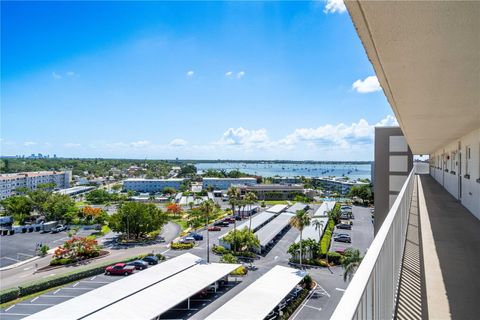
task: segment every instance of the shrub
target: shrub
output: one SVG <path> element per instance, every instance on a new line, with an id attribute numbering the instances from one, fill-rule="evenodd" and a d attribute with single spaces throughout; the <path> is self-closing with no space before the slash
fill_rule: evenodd
<path id="1" fill-rule="evenodd" d="M 329 262 L 334 264 L 337 265 L 341 264 L 342 256 L 342 255 L 336 252 L 328 252 L 328 260 Z"/>
<path id="2" fill-rule="evenodd" d="M 230 253 L 227 253 L 222 256 L 220 260 L 221 263 L 225 263 L 234 264 L 238 262 L 238 260 L 235 256 Z"/>
<path id="3" fill-rule="evenodd" d="M 65 265 L 75 262 L 73 259 L 67 258 L 55 258 L 50 261 L 50 265 L 52 266 Z"/>
<path id="4" fill-rule="evenodd" d="M 50 249 L 49 246 L 45 245 L 43 245 L 40 247 L 40 251 L 41 255 L 45 255 L 47 254 L 49 249 Z"/>
<path id="5" fill-rule="evenodd" d="M 212 250 L 214 253 L 223 255 L 224 254 L 230 253 L 231 251 L 227 249 L 222 246 L 214 246 L 212 249 Z"/>
<path id="6" fill-rule="evenodd" d="M 4 303 L 18 298 L 20 294 L 20 291 L 18 287 L 14 287 L 16 288 L 5 289 L 7 290 L 2 290 L 0 293 L 0 303 Z"/>
<path id="7" fill-rule="evenodd" d="M 173 243 L 172 241 L 171 245 L 171 249 L 176 250 L 185 250 L 190 249 L 194 247 L 194 244 L 192 243 Z"/>
<path id="8" fill-rule="evenodd" d="M 276 319 L 284 320 L 288 320 L 295 311 L 299 306 L 305 299 L 307 296 L 310 290 L 304 289 L 283 311 L 283 312 L 282 316 L 281 316 Z"/>
<path id="9" fill-rule="evenodd" d="M 232 252 L 233 255 L 236 256 L 240 257 L 255 258 L 257 257 L 255 253 L 247 251 L 243 251 L 241 252 Z"/>
<path id="10" fill-rule="evenodd" d="M 235 276 L 243 276 L 247 274 L 248 272 L 248 270 L 243 266 L 241 266 L 239 267 L 232 272 L 231 271 L 230 275 Z"/>
<path id="11" fill-rule="evenodd" d="M 325 254 L 328 250 L 330 246 L 331 238 L 335 225 L 335 223 L 333 219 L 329 219 L 328 222 L 327 227 L 322 236 L 320 243 L 320 255 L 325 255 Z"/>
<path id="12" fill-rule="evenodd" d="M 304 288 L 308 289 L 308 290 L 312 288 L 313 282 L 313 281 L 310 275 L 308 273 L 304 278 L 302 282 L 304 286 Z"/>
<path id="13" fill-rule="evenodd" d="M 154 255 L 160 260 L 158 261 L 162 261 L 166 260 L 166 257 L 163 255 L 159 253 Z"/>

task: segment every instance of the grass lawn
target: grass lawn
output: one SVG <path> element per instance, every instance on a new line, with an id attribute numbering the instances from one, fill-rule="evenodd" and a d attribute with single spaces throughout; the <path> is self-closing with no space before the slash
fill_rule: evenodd
<path id="1" fill-rule="evenodd" d="M 170 221 L 179 225 L 181 227 L 182 231 L 187 230 L 185 229 L 189 228 L 187 220 L 182 219 L 180 218 L 176 218 L 178 219 L 173 219 Z"/>
<path id="2" fill-rule="evenodd" d="M 285 204 L 285 205 L 290 203 L 293 204 L 295 203 L 295 201 L 279 200 L 268 200 L 264 201 L 266 203 L 264 204 L 270 205 Z"/>

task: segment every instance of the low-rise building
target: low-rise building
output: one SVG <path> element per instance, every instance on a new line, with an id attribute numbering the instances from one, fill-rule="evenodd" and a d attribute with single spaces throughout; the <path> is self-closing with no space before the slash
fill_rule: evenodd
<path id="1" fill-rule="evenodd" d="M 258 184 L 256 185 L 235 185 L 235 187 L 240 188 L 241 194 L 245 194 L 249 192 L 253 193 L 257 196 L 258 200 L 292 200 L 298 195 L 304 195 L 304 184 L 292 184 L 288 185 L 280 184 Z"/>
<path id="2" fill-rule="evenodd" d="M 294 184 L 301 183 L 302 181 L 300 177 L 272 177 L 271 179 L 274 184 Z"/>
<path id="3" fill-rule="evenodd" d="M 325 191 L 336 192 L 341 193 L 339 194 L 346 195 L 350 191 L 353 186 L 369 185 L 369 182 L 363 182 L 355 180 L 351 180 L 346 177 L 317 177 L 312 179 L 314 184 L 317 186 L 322 187 Z"/>
<path id="4" fill-rule="evenodd" d="M 207 189 L 207 188 L 211 187 L 217 190 L 225 190 L 229 189 L 232 185 L 254 185 L 258 184 L 256 178 L 251 177 L 233 178 L 215 178 L 205 177 L 207 178 L 203 178 L 203 184 L 202 182 L 203 189 Z"/>
<path id="5" fill-rule="evenodd" d="M 55 184 L 54 189 L 64 189 L 70 187 L 71 175 L 71 171 L 41 171 L 39 172 L 28 172 L 5 174 L 0 175 L 0 200 L 2 200 L 17 194 L 16 190 L 20 188 L 26 188 L 30 190 L 34 190 L 37 189 L 38 185 L 51 183 Z"/>
<path id="6" fill-rule="evenodd" d="M 163 179 L 150 179 L 134 178 L 124 180 L 123 185 L 123 189 L 127 191 L 145 192 L 149 193 L 162 192 L 166 187 L 173 188 L 179 190 L 185 179 L 181 178 Z"/>

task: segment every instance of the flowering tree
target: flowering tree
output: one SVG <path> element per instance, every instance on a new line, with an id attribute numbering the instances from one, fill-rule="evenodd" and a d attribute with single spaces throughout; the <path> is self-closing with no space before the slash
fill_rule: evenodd
<path id="1" fill-rule="evenodd" d="M 173 215 L 175 216 L 181 214 L 183 210 L 182 211 L 182 207 L 178 204 L 174 203 L 168 203 L 166 207 L 168 213 Z"/>
<path id="2" fill-rule="evenodd" d="M 91 239 L 83 237 L 73 237 L 68 240 L 61 246 L 56 249 L 54 253 L 54 258 L 58 259 L 65 258 L 75 260 L 79 260 L 94 257 L 99 255 L 100 249 L 98 243 L 95 239 Z"/>

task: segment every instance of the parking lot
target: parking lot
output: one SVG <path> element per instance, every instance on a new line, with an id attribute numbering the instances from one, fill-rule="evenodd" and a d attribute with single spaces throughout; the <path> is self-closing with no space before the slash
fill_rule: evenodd
<path id="1" fill-rule="evenodd" d="M 21 302 L 1 310 L 0 311 L 0 318 L 3 320 L 15 320 L 20 319 L 47 308 L 65 301 L 89 291 L 100 287 L 104 285 L 122 278 L 124 276 L 107 276 L 102 274 L 85 279 L 82 280 L 61 288 L 52 290 L 40 296 L 27 300 Z"/>
<path id="2" fill-rule="evenodd" d="M 68 239 L 67 232 L 63 231 L 55 234 L 35 232 L 23 233 L 15 233 L 14 235 L 6 236 L 2 236 L 0 240 L 2 244 L 0 248 L 0 268 L 31 258 L 36 255 L 36 245 L 41 243 L 53 248 L 63 244 L 64 241 Z M 79 230 L 78 235 L 85 236 L 89 235 L 95 231 L 89 230 Z"/>

